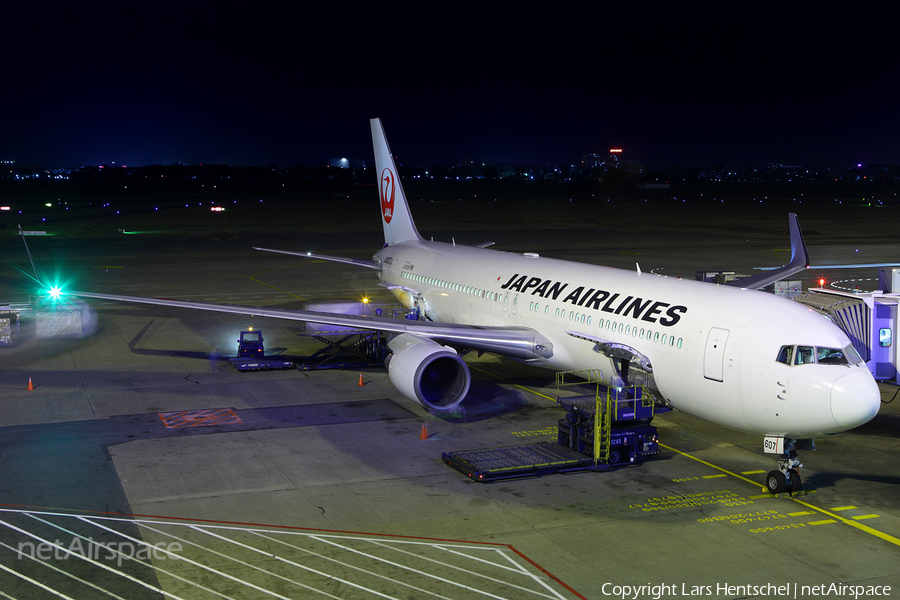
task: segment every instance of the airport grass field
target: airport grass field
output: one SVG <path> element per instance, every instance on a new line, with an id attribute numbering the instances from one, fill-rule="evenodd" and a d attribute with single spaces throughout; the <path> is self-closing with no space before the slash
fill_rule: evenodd
<path id="1" fill-rule="evenodd" d="M 791 186 L 711 185 L 648 191 L 632 188 L 606 188 L 593 182 L 568 183 L 476 180 L 452 182 L 404 182 L 418 228 L 424 236 L 456 236 L 461 244 L 480 242 L 482 235 L 470 241 L 464 233 L 532 231 L 535 237 L 566 236 L 565 232 L 630 232 L 652 245 L 665 241 L 665 232 L 715 237 L 778 238 L 786 234 L 786 213 L 797 212 L 808 244 L 890 242 L 896 238 L 900 201 L 896 191 L 848 186 Z M 25 230 L 39 230 L 60 236 L 91 237 L 120 232 L 151 232 L 164 235 L 204 235 L 226 237 L 254 234 L 285 235 L 345 233 L 351 236 L 380 232 L 375 184 L 362 180 L 306 183 L 278 189 L 266 184 L 257 192 L 250 184 L 213 186 L 178 183 L 140 187 L 110 186 L 80 182 L 4 182 L 0 187 L 0 203 L 12 207 L 0 215 L 0 229 L 16 234 L 18 221 Z"/>

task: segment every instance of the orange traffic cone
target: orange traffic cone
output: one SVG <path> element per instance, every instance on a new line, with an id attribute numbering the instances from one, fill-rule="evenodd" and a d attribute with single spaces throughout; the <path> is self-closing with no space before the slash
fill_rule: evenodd
<path id="1" fill-rule="evenodd" d="M 359 378 L 358 387 L 360 387 L 364 386 L 363 375 L 364 374 L 360 373 Z"/>
<path id="2" fill-rule="evenodd" d="M 422 426 L 420 436 L 420 440 L 425 440 L 428 438 L 427 423 L 423 423 Z"/>
<path id="3" fill-rule="evenodd" d="M 27 391 L 33 391 L 34 389 L 31 377 L 29 377 L 28 382 Z"/>

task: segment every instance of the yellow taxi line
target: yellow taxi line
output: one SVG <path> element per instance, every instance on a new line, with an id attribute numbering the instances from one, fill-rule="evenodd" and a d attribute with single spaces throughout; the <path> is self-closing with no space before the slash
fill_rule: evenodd
<path id="1" fill-rule="evenodd" d="M 801 505 L 870 534 L 895 545 L 900 546 L 900 538 L 879 531 L 851 519 L 845 518 L 793 497 L 789 498 Z M 726 474 L 751 484 L 759 488 L 759 483 L 741 475 L 733 472 L 661 443 L 658 443 L 660 447 L 694 460 Z M 554 401 L 555 399 L 524 386 L 512 383 L 496 375 L 469 365 L 476 370 L 494 377 L 518 388 Z M 828 520 L 815 522 L 817 524 L 825 524 Z"/>
<path id="2" fill-rule="evenodd" d="M 791 500 L 803 506 L 827 516 L 836 521 L 842 522 L 879 538 L 890 543 L 900 546 L 900 538 L 885 533 L 858 522 L 850 518 L 844 518 L 832 512 L 818 507 L 803 501 L 795 497 L 790 497 Z M 671 451 L 699 462 L 727 474 L 752 484 L 758 487 L 758 483 L 708 462 L 660 443 L 659 446 Z M 813 524 L 824 524 L 829 521 L 821 521 L 813 522 Z"/>

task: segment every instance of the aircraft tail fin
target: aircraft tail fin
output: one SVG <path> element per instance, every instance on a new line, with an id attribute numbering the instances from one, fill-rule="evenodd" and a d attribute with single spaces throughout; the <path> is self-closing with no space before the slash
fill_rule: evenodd
<path id="1" fill-rule="evenodd" d="M 380 199 L 382 221 L 386 246 L 406 241 L 418 240 L 422 239 L 415 226 L 397 171 L 380 119 L 376 118 L 370 120 L 371 126 Z"/>

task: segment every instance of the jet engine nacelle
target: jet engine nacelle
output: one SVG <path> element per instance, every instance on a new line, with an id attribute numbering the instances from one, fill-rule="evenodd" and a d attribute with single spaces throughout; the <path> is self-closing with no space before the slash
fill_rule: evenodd
<path id="1" fill-rule="evenodd" d="M 430 339 L 408 334 L 401 334 L 387 344 L 393 353 L 389 356 L 386 363 L 390 380 L 400 393 L 430 409 L 445 411 L 454 409 L 465 397 L 469 389 L 471 378 L 468 367 L 454 349 L 442 345 Z"/>

